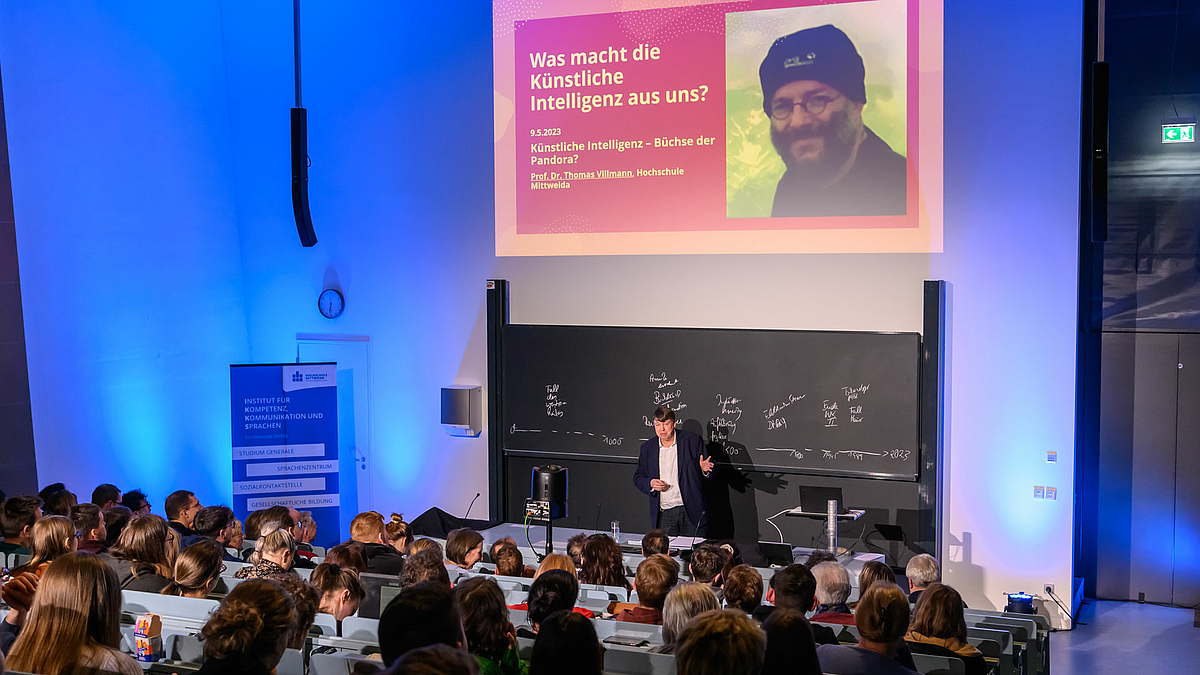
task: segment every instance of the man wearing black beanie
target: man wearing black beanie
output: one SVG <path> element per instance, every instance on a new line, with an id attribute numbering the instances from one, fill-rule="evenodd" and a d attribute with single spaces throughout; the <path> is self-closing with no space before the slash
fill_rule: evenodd
<path id="1" fill-rule="evenodd" d="M 759 69 L 764 110 L 770 119 L 772 142 L 788 169 L 777 185 L 772 211 L 773 217 L 899 215 L 906 214 L 907 161 L 862 123 L 862 110 L 866 103 L 864 64 L 853 43 L 843 31 L 829 24 L 784 35 L 773 43 Z"/>

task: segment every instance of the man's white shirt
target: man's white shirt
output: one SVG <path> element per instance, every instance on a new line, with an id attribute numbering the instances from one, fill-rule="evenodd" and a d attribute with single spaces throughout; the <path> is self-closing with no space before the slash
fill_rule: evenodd
<path id="1" fill-rule="evenodd" d="M 678 455 L 677 450 L 678 435 L 675 439 L 671 445 L 667 446 L 659 439 L 660 446 L 658 459 L 659 467 L 659 479 L 669 484 L 668 489 L 661 491 L 659 497 L 660 501 L 659 508 L 663 510 L 685 505 L 679 487 Z"/>

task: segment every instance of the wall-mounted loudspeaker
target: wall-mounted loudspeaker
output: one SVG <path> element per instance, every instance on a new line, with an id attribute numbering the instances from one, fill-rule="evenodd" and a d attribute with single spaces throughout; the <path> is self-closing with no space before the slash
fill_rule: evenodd
<path id="1" fill-rule="evenodd" d="M 297 230 L 303 247 L 313 247 L 317 242 L 311 219 L 308 192 L 308 165 L 306 109 L 296 107 L 291 109 L 291 153 L 292 175 L 292 201 Z"/>
<path id="2" fill-rule="evenodd" d="M 449 435 L 478 437 L 482 429 L 482 387 L 477 385 L 452 385 L 441 389 L 441 423 Z"/>

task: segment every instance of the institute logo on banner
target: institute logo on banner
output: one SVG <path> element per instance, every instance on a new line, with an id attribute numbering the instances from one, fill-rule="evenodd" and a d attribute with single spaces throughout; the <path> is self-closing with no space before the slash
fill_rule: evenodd
<path id="1" fill-rule="evenodd" d="M 304 381 L 304 375 L 299 371 L 294 371 L 292 375 L 292 383 L 299 383 Z"/>
<path id="2" fill-rule="evenodd" d="M 308 365 L 287 367 L 283 369 L 283 390 L 287 392 L 318 387 L 329 387 L 336 386 L 336 364 L 323 364 L 319 365 Z"/>

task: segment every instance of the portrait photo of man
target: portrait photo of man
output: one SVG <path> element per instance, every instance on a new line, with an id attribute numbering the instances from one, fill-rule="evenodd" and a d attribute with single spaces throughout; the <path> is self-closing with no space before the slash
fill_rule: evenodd
<path id="1" fill-rule="evenodd" d="M 771 144 L 787 169 L 776 185 L 771 212 L 772 217 L 906 215 L 907 194 L 907 161 L 863 122 L 863 110 L 868 104 L 864 60 L 847 34 L 831 23 L 790 33 L 773 41 L 759 68 L 763 110 L 769 118 Z"/>

